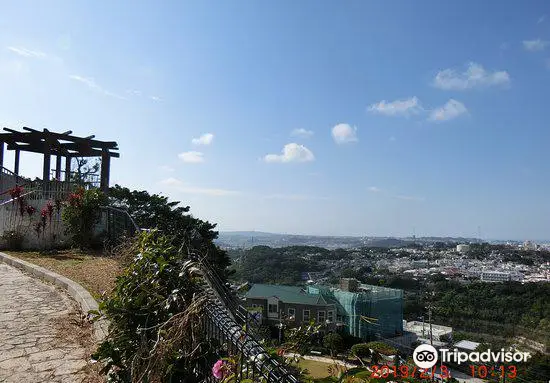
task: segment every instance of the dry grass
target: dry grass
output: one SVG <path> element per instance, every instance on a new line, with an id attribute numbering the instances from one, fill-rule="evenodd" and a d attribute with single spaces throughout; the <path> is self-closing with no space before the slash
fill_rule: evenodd
<path id="1" fill-rule="evenodd" d="M 61 346 L 76 345 L 85 350 L 85 357 L 88 364 L 80 371 L 85 375 L 81 383 L 104 383 L 106 378 L 99 373 L 102 367 L 100 363 L 93 363 L 91 359 L 92 352 L 95 352 L 97 346 L 93 334 L 93 327 L 91 323 L 81 311 L 77 303 L 73 301 L 73 306 L 71 312 L 55 321 L 53 325 L 56 330 L 56 341 Z"/>
<path id="2" fill-rule="evenodd" d="M 97 299 L 105 292 L 110 293 L 114 287 L 116 278 L 123 270 L 119 258 L 101 256 L 101 254 L 85 253 L 75 250 L 63 250 L 53 254 L 40 254 L 39 252 L 7 251 L 5 253 L 18 258 L 43 267 L 66 277 L 80 284 L 92 294 Z"/>

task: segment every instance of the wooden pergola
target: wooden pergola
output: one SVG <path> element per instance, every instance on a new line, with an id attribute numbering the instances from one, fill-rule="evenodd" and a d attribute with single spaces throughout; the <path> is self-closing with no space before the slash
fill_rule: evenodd
<path id="1" fill-rule="evenodd" d="M 24 127 L 22 132 L 4 127 L 5 133 L 0 133 L 0 166 L 4 167 L 4 147 L 7 143 L 7 149 L 15 151 L 14 173 L 19 175 L 19 163 L 21 151 L 44 154 L 43 167 L 43 182 L 45 187 L 49 186 L 52 154 L 56 156 L 55 178 L 61 181 L 61 170 L 62 158 L 65 158 L 65 181 L 70 181 L 71 167 L 71 160 L 75 157 L 101 157 L 100 189 L 107 193 L 109 186 L 110 159 L 120 157 L 119 153 L 114 151 L 118 150 L 118 144 L 114 141 L 102 141 L 94 140 L 95 136 L 81 137 L 73 136 L 71 131 L 60 133 L 52 132 L 45 128 L 41 131 Z"/>

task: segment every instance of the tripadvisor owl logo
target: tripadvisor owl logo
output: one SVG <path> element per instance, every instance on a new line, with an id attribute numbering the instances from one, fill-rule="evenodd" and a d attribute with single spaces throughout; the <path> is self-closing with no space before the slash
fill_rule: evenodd
<path id="1" fill-rule="evenodd" d="M 422 344 L 415 349 L 413 353 L 413 360 L 416 365 L 420 368 L 425 369 L 429 369 L 433 367 L 437 363 L 438 359 L 438 353 L 436 349 L 432 346 L 427 344 Z"/>

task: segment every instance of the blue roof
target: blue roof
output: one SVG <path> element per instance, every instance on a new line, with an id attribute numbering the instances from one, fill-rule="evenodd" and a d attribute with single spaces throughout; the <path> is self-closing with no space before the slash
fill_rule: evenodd
<path id="1" fill-rule="evenodd" d="M 270 285 L 264 284 L 254 284 L 246 294 L 246 298 L 265 299 L 271 297 L 276 297 L 280 300 L 286 303 L 291 303 L 309 305 L 320 305 L 325 306 L 328 304 L 322 295 L 312 294 L 308 294 L 304 288 L 296 286 Z"/>

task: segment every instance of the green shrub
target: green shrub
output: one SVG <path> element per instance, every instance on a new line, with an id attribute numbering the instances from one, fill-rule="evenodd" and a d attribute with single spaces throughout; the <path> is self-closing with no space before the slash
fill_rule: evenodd
<path id="1" fill-rule="evenodd" d="M 2 236 L 2 238 L 5 242 L 7 248 L 11 250 L 20 250 L 22 247 L 23 242 L 24 238 L 23 234 L 16 230 L 8 230 L 10 231 L 5 231 Z"/>
<path id="2" fill-rule="evenodd" d="M 101 210 L 101 206 L 105 205 L 107 201 L 106 195 L 97 189 L 86 190 L 80 187 L 73 193 L 69 195 L 66 205 L 62 212 L 62 218 L 66 226 L 66 234 L 69 234 L 74 245 L 82 249 L 89 248 L 93 243 L 95 225 L 99 222 Z"/>
<path id="3" fill-rule="evenodd" d="M 370 356 L 371 354 L 370 347 L 365 343 L 359 343 L 361 344 L 356 344 L 351 347 L 351 353 L 356 356 L 360 358 L 366 358 Z"/>
<path id="4" fill-rule="evenodd" d="M 380 354 L 388 356 L 390 355 L 394 355 L 397 353 L 397 349 L 382 342 L 376 341 L 367 343 L 365 344 L 372 350 Z"/>
<path id="5" fill-rule="evenodd" d="M 203 322 L 205 297 L 194 278 L 189 277 L 185 263 L 188 259 L 174 247 L 170 238 L 159 235 L 157 231 L 140 234 L 135 248 L 139 253 L 125 271 L 117 280 L 116 287 L 112 295 L 100 303 L 100 311 L 110 322 L 109 335 L 94 354 L 94 358 L 105 363 L 104 373 L 108 373 L 117 382 L 165 382 L 200 381 L 197 371 L 209 371 L 216 360 L 216 342 L 209 342 L 204 336 Z"/>
<path id="6" fill-rule="evenodd" d="M 340 351 L 344 349 L 344 343 L 343 339 L 341 335 L 337 333 L 329 333 L 323 337 L 323 346 L 330 350 L 331 355 Z"/>

